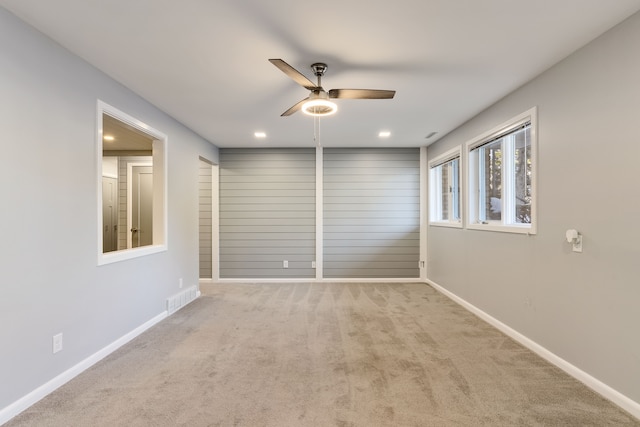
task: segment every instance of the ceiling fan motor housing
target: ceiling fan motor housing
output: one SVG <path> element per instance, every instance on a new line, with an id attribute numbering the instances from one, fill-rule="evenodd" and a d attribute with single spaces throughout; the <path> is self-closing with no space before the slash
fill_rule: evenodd
<path id="1" fill-rule="evenodd" d="M 311 65 L 311 69 L 313 70 L 314 74 L 314 75 L 318 77 L 323 76 L 327 69 L 327 65 L 324 63 L 315 63 Z"/>
<path id="2" fill-rule="evenodd" d="M 337 111 L 337 107 L 334 102 L 329 101 L 329 97 L 326 91 L 321 88 L 312 91 L 306 103 L 302 107 L 303 112 L 306 114 L 318 116 L 324 116 L 333 114 Z"/>

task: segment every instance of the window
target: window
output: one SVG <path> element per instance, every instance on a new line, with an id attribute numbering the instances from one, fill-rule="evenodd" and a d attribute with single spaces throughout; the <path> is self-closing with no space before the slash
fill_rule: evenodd
<path id="1" fill-rule="evenodd" d="M 524 113 L 480 137 L 467 143 L 469 167 L 469 208 L 468 228 L 531 234 L 535 233 L 535 196 L 536 108 Z"/>
<path id="2" fill-rule="evenodd" d="M 124 113 L 98 100 L 97 125 L 98 233 L 98 264 L 105 264 L 158 252 L 166 250 L 166 150 L 167 136 Z"/>
<path id="3" fill-rule="evenodd" d="M 431 225 L 455 227 L 462 227 L 460 175 L 461 167 L 461 149 L 457 147 L 432 160 L 429 164 L 429 189 L 430 193 L 429 200 L 429 219 Z"/>

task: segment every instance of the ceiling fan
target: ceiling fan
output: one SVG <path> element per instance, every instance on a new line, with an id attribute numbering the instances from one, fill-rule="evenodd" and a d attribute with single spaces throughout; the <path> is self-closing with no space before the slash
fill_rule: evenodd
<path id="1" fill-rule="evenodd" d="M 352 89 L 332 89 L 327 92 L 322 88 L 321 79 L 327 69 L 327 65 L 323 63 L 315 63 L 310 66 L 317 78 L 317 84 L 315 84 L 302 74 L 290 65 L 281 59 L 269 59 L 269 61 L 297 83 L 310 91 L 310 95 L 306 98 L 300 101 L 284 112 L 281 116 L 289 116 L 298 111 L 301 110 L 306 114 L 314 116 L 325 116 L 333 114 L 337 111 L 337 105 L 329 99 L 392 99 L 395 94 L 395 90 Z"/>

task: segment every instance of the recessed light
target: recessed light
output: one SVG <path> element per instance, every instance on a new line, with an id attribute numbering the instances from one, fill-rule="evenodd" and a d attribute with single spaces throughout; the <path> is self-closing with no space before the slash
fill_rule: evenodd
<path id="1" fill-rule="evenodd" d="M 390 136 L 391 134 L 391 132 L 389 131 L 380 131 L 378 135 L 381 138 L 386 138 Z"/>
<path id="2" fill-rule="evenodd" d="M 266 133 L 264 132 L 255 132 L 254 135 L 257 138 L 266 138 Z"/>
<path id="3" fill-rule="evenodd" d="M 110 135 L 104 135 L 103 138 L 103 140 L 108 141 L 113 141 L 115 140 L 114 136 Z"/>

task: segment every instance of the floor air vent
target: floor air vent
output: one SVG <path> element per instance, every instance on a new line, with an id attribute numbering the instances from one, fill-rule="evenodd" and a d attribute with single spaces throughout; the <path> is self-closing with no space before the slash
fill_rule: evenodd
<path id="1" fill-rule="evenodd" d="M 195 285 L 184 290 L 179 293 L 167 298 L 167 310 L 168 314 L 172 314 L 184 306 L 188 304 L 197 298 L 200 294 L 200 293 Z"/>

